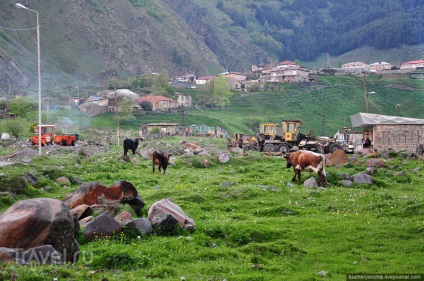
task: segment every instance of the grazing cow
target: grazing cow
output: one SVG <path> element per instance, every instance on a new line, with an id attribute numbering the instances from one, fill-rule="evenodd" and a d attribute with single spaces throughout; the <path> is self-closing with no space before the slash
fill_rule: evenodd
<path id="1" fill-rule="evenodd" d="M 161 167 L 163 170 L 164 174 L 165 174 L 167 166 L 169 165 L 169 158 L 173 155 L 163 151 L 157 151 L 155 150 L 152 154 L 152 161 L 153 169 L 153 173 L 155 173 L 155 166 L 158 166 L 159 172 L 161 172 Z"/>
<path id="2" fill-rule="evenodd" d="M 287 168 L 294 167 L 294 171 L 295 173 L 291 181 L 296 181 L 296 174 L 298 177 L 298 184 L 300 184 L 301 170 L 304 170 L 317 173 L 318 177 L 318 185 L 326 186 L 327 182 L 326 178 L 327 174 L 325 170 L 325 156 L 311 151 L 302 150 L 293 153 L 289 153 L 283 156 L 287 161 Z"/>
<path id="3" fill-rule="evenodd" d="M 125 139 L 123 145 L 124 143 L 124 154 L 126 157 L 128 150 L 131 150 L 133 154 L 134 155 L 137 148 L 139 144 L 139 140 L 137 137 L 134 141 L 130 139 Z"/>

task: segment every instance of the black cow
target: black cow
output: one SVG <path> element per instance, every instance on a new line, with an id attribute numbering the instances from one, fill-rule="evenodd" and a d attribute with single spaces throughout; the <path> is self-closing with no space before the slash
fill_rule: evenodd
<path id="1" fill-rule="evenodd" d="M 133 154 L 134 155 L 137 148 L 139 144 L 139 140 L 137 137 L 134 141 L 130 139 L 125 139 L 123 143 L 124 145 L 124 154 L 126 157 L 128 150 L 131 150 Z"/>
<path id="2" fill-rule="evenodd" d="M 164 173 L 165 174 L 167 166 L 169 165 L 169 158 L 173 155 L 163 151 L 159 151 L 155 150 L 152 154 L 152 158 L 153 174 L 155 171 L 155 167 L 157 164 L 159 171 L 160 173 L 162 168 Z"/>

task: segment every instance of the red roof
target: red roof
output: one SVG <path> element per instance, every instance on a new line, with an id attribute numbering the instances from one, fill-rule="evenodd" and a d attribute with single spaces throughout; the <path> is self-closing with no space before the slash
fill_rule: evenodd
<path id="1" fill-rule="evenodd" d="M 411 61 L 403 63 L 404 64 L 423 64 L 424 62 L 424 60 L 414 60 L 416 61 Z"/>
<path id="2" fill-rule="evenodd" d="M 286 61 L 280 62 L 279 65 L 297 65 L 297 64 L 291 61 L 287 60 Z"/>
<path id="3" fill-rule="evenodd" d="M 144 96 L 146 97 L 142 97 L 138 98 L 137 102 L 140 103 L 144 101 L 154 102 L 163 101 L 171 101 L 176 102 L 176 101 L 164 96 Z"/>

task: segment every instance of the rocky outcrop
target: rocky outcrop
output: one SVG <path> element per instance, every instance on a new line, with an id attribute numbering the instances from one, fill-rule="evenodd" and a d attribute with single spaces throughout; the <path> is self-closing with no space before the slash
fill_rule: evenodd
<path id="1" fill-rule="evenodd" d="M 64 262 L 77 262 L 79 253 L 79 246 L 74 235 L 76 226 L 69 210 L 61 201 L 55 199 L 45 198 L 37 198 L 20 201 L 16 203 L 0 215 L 0 224 L 1 228 L 0 235 L 0 247 L 13 248 L 20 248 L 26 250 L 39 246 L 50 245 L 61 254 Z"/>

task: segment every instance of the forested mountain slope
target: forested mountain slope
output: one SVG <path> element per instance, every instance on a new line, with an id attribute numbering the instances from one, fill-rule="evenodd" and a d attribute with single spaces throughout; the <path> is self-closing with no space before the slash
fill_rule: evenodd
<path id="1" fill-rule="evenodd" d="M 41 45 L 42 76 L 44 84 L 47 80 L 70 84 L 86 82 L 102 85 L 112 77 L 123 77 L 166 70 L 172 76 L 194 73 L 199 76 L 219 73 L 225 70 L 242 71 L 250 69 L 251 65 L 287 60 L 313 61 L 324 54 L 335 57 L 356 49 L 367 46 L 377 50 L 383 49 L 396 54 L 396 48 L 424 43 L 424 2 L 419 0 L 299 0 L 263 1 L 243 0 L 130 0 L 111 1 L 89 0 L 24 0 L 23 4 L 39 13 Z M 35 85 L 37 68 L 36 19 L 33 12 L 15 7 L 16 1 L 6 0 L 0 2 L 0 58 L 1 70 L 0 85 L 3 90 Z M 408 59 L 420 59 L 424 55 L 420 53 L 410 53 Z"/>

